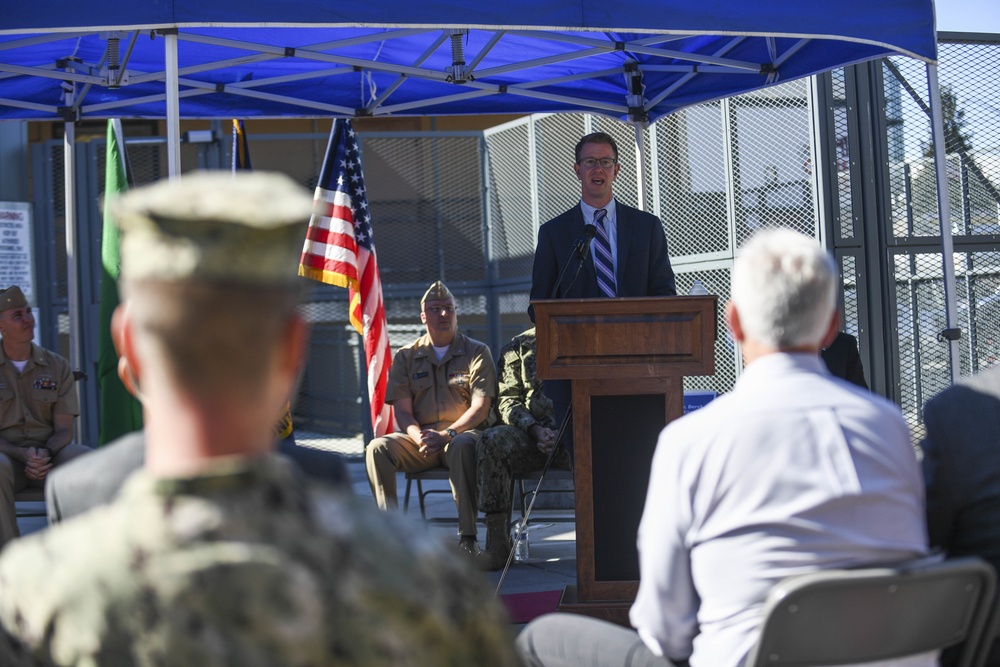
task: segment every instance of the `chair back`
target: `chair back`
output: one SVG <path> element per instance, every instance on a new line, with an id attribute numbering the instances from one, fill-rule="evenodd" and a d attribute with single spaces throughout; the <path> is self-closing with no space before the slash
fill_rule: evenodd
<path id="1" fill-rule="evenodd" d="M 897 567 L 820 571 L 783 580 L 773 588 L 766 601 L 760 638 L 744 664 L 748 667 L 822 667 L 874 662 L 921 654 L 962 643 L 959 667 L 967 667 L 971 664 L 994 601 L 996 575 L 990 566 L 977 557 L 944 561 L 926 559 Z"/>

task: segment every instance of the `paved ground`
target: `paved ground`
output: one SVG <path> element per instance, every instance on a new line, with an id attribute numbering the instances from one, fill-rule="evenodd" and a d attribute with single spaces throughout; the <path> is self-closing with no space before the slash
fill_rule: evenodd
<path id="1" fill-rule="evenodd" d="M 556 590 L 562 590 L 565 586 L 576 582 L 575 523 L 546 521 L 553 518 L 572 519 L 572 512 L 564 510 L 546 510 L 534 509 L 531 514 L 531 522 L 527 529 L 529 557 L 525 561 L 513 563 L 504 579 L 501 593 L 517 593 Z M 427 527 L 446 541 L 457 541 L 457 511 L 446 481 L 425 481 L 425 490 L 436 489 L 446 493 L 432 493 L 426 497 Z M 363 460 L 360 456 L 347 459 L 354 491 L 359 496 L 371 497 Z M 409 514 L 416 520 L 421 520 L 415 485 L 410 502 Z M 401 474 L 398 480 L 400 507 L 404 505 L 405 483 Z M 501 572 L 487 573 L 494 587 L 499 583 Z M 485 528 L 481 527 L 479 538 L 481 546 L 485 546 Z M 433 519 L 454 519 L 439 523 Z"/>

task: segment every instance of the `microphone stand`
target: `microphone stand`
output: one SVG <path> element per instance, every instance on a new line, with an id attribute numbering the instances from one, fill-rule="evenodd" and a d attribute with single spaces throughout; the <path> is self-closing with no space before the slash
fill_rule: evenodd
<path id="1" fill-rule="evenodd" d="M 494 599 L 498 595 L 508 571 L 511 565 L 518 542 L 526 529 L 530 514 L 545 476 L 551 465 L 557 451 L 562 444 L 562 438 L 572 416 L 572 406 L 570 406 L 565 415 L 556 436 L 556 441 L 549 453 L 540 475 L 539 479 L 529 504 L 522 519 L 519 523 L 506 563 L 494 593 Z"/>
<path id="2" fill-rule="evenodd" d="M 559 290 L 565 276 L 566 272 L 572 263 L 572 259 L 575 255 L 579 260 L 576 264 L 576 268 L 572 280 L 567 288 L 567 292 L 575 282 L 584 263 L 589 255 L 590 242 L 594 237 L 596 233 L 596 226 L 592 224 L 588 224 L 584 226 L 584 237 L 577 240 L 574 244 L 568 260 L 562 269 L 549 297 L 551 299 L 557 298 Z"/>
<path id="3" fill-rule="evenodd" d="M 506 563 L 494 593 L 494 598 L 498 595 L 512 562 L 517 544 L 525 530 L 532 510 L 545 476 L 551 465 L 557 451 L 562 444 L 562 439 L 566 429 L 572 417 L 572 405 L 570 405 L 565 414 L 556 436 L 556 441 L 549 453 L 532 496 L 531 501 L 518 525 Z M 590 243 L 597 231 L 595 224 L 585 224 L 584 229 L 584 237 L 579 239 L 575 242 L 570 255 L 570 260 L 575 255 L 578 259 L 573 277 L 567 290 L 574 284 L 584 263 L 589 255 Z M 550 298 L 556 298 L 566 272 L 572 262 L 568 261 L 563 268 L 551 293 Z"/>

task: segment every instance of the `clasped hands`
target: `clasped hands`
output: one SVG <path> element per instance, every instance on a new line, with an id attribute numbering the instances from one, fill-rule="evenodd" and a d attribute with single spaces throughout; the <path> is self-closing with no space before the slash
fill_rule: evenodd
<path id="1" fill-rule="evenodd" d="M 25 450 L 24 470 L 25 475 L 28 479 L 38 481 L 44 480 L 48 472 L 52 467 L 51 453 L 46 449 L 30 447 Z"/>
<path id="2" fill-rule="evenodd" d="M 540 451 L 547 454 L 552 450 L 556 443 L 557 432 L 553 429 L 542 426 L 536 423 L 531 425 L 528 430 L 529 435 L 535 440 Z"/>
<path id="3" fill-rule="evenodd" d="M 450 440 L 447 434 L 443 432 L 430 429 L 422 429 L 420 433 L 419 446 L 419 453 L 426 457 L 429 457 L 437 454 L 443 450 Z"/>

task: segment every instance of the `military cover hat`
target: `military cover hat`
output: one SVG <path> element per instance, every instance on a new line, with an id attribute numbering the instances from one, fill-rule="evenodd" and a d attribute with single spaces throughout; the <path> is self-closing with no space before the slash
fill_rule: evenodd
<path id="1" fill-rule="evenodd" d="M 27 307 L 28 303 L 26 298 L 22 291 L 18 286 L 14 285 L 0 291 L 0 312 L 16 308 Z"/>
<path id="2" fill-rule="evenodd" d="M 449 299 L 454 301 L 454 296 L 447 287 L 439 280 L 430 285 L 430 286 L 423 296 L 420 303 L 422 308 L 427 301 L 432 300 L 442 300 Z"/>
<path id="3" fill-rule="evenodd" d="M 271 284 L 297 281 L 298 264 L 314 202 L 306 191 L 286 175 L 270 172 L 242 172 L 203 171 L 136 189 L 108 202 L 109 210 L 122 231 L 121 249 L 123 277 L 130 280 L 149 279 L 176 282 L 197 279 L 229 283 Z"/>

